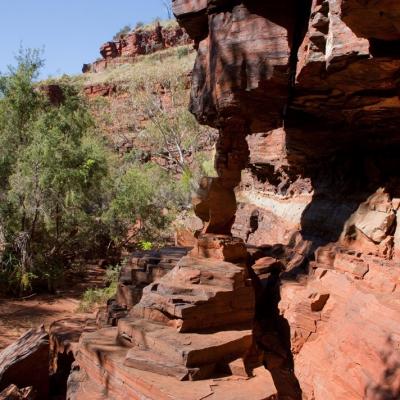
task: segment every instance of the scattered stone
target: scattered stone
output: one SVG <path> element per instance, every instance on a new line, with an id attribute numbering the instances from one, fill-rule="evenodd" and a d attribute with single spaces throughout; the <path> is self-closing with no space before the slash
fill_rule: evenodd
<path id="1" fill-rule="evenodd" d="M 34 400 L 37 398 L 35 393 L 32 387 L 29 387 L 21 389 L 14 385 L 10 385 L 9 387 L 3 390 L 0 394 L 0 400 Z"/>

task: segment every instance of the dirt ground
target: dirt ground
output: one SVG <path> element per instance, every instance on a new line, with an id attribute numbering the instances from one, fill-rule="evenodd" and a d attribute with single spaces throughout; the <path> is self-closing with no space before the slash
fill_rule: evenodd
<path id="1" fill-rule="evenodd" d="M 96 266 L 89 266 L 86 278 L 75 279 L 70 282 L 68 288 L 58 291 L 56 295 L 45 294 L 39 295 L 35 295 L 24 300 L 6 298 L 0 299 L 0 350 L 6 347 L 21 336 L 28 329 L 44 324 L 47 329 L 53 321 L 70 317 L 88 316 L 94 316 L 90 314 L 79 314 L 77 311 L 81 296 L 87 288 L 102 287 L 103 283 L 104 270 Z"/>

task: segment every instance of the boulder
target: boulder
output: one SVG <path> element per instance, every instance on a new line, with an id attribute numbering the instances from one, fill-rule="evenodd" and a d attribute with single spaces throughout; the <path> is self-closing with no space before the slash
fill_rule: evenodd
<path id="1" fill-rule="evenodd" d="M 36 329 L 31 329 L 24 334 L 14 343 L 9 346 L 0 353 L 0 391 L 12 384 L 22 388 L 30 386 L 37 392 L 38 399 L 48 399 L 49 391 L 49 336 L 43 327 Z"/>

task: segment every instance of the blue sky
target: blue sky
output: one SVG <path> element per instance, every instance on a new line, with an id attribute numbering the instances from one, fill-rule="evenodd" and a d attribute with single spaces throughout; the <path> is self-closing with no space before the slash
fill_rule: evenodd
<path id="1" fill-rule="evenodd" d="M 100 56 L 98 50 L 101 44 L 112 39 L 113 35 L 122 27 L 127 24 L 135 26 L 138 21 L 147 23 L 157 17 L 166 18 L 168 14 L 161 0 L 20 0 L 0 0 L 0 72 L 7 72 L 7 65 L 15 63 L 14 58 L 21 44 L 26 48 L 44 48 L 45 67 L 42 72 L 42 77 L 57 76 L 65 73 L 70 74 L 79 73 L 83 63 L 91 62 Z"/>

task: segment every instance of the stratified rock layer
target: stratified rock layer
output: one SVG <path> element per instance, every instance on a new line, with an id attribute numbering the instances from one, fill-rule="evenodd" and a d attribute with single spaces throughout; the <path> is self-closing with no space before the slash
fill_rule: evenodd
<path id="1" fill-rule="evenodd" d="M 32 387 L 29 387 L 21 389 L 14 385 L 10 385 L 9 387 L 3 390 L 0 394 L 0 400 L 35 400 L 36 396 L 36 395 Z"/>
<path id="2" fill-rule="evenodd" d="M 129 317 L 120 319 L 116 328 L 106 328 L 96 332 L 83 334 L 76 352 L 76 361 L 80 368 L 73 372 L 69 379 L 68 396 L 69 400 L 88 398 L 177 399 L 201 399 L 205 396 L 211 399 L 223 399 L 228 393 L 232 393 L 232 399 L 247 399 L 250 392 L 253 399 L 265 399 L 275 394 L 275 387 L 269 373 L 262 367 L 259 353 L 253 340 L 252 325 L 254 314 L 254 293 L 244 268 L 224 261 L 186 256 L 181 259 L 174 269 L 145 288 L 140 302 L 131 309 Z M 94 390 L 96 386 L 102 388 L 102 395 Z"/>
<path id="3" fill-rule="evenodd" d="M 156 278 L 133 300 L 129 316 L 118 320 L 118 326 L 82 335 L 76 354 L 77 364 L 69 380 L 69 399 L 97 398 L 204 399 L 266 399 L 277 391 L 280 400 L 395 399 L 400 397 L 399 327 L 400 185 L 399 150 L 400 97 L 399 2 L 387 0 L 376 2 L 345 0 L 283 0 L 277 3 L 258 0 L 172 0 L 176 18 L 195 43 L 198 54 L 193 72 L 190 109 L 200 122 L 219 129 L 215 163 L 217 177 L 203 179 L 194 200 L 194 212 L 204 223 L 191 254 L 181 259 L 171 271 Z M 102 47 L 104 59 L 116 59 L 122 51 L 115 43 Z M 123 50 L 138 52 L 136 40 Z M 259 377 L 261 362 L 270 371 Z"/>
<path id="4" fill-rule="evenodd" d="M 93 72 L 99 72 L 111 67 L 123 64 L 133 63 L 138 56 L 149 54 L 168 48 L 178 46 L 190 44 L 191 41 L 186 32 L 180 26 L 162 27 L 158 22 L 153 28 L 145 29 L 139 28 L 127 34 L 123 35 L 117 40 L 106 42 L 100 48 L 101 59 L 98 60 L 91 64 L 83 64 L 82 73 Z M 87 93 L 91 95 L 96 93 Z"/>
<path id="5" fill-rule="evenodd" d="M 400 32 L 399 27 L 400 3 L 396 1 L 321 0 L 272 2 L 243 0 L 173 0 L 176 18 L 195 41 L 198 55 L 193 74 L 191 110 L 200 122 L 220 129 L 220 143 L 237 143 L 241 145 L 217 146 L 216 162 L 219 187 L 234 188 L 238 203 L 233 222 L 231 202 L 209 203 L 211 189 L 203 195 L 198 215 L 209 217 L 226 204 L 225 215 L 218 215 L 232 231 L 250 246 L 256 274 L 260 279 L 257 289 L 257 342 L 265 351 L 264 362 L 272 373 L 280 398 L 329 399 L 392 399 L 400 397 L 399 368 L 399 237 L 398 215 L 400 192 L 399 155 L 400 147 Z M 299 381 L 303 394 L 296 393 L 295 377 Z"/>
<path id="6" fill-rule="evenodd" d="M 214 400 L 223 400 L 227 399 L 244 400 L 249 399 L 249 392 L 253 395 L 252 399 L 265 399 L 275 391 L 271 378 L 263 367 L 255 369 L 253 379 L 234 376 L 216 379 L 180 382 L 174 377 L 169 376 L 131 367 L 124 365 L 129 349 L 116 344 L 116 328 L 108 328 L 82 337 L 79 358 L 80 371 L 74 371 L 70 378 L 70 391 L 67 399 L 126 399 L 139 400 L 144 398 L 158 400 L 200 400 L 206 398 Z"/>

